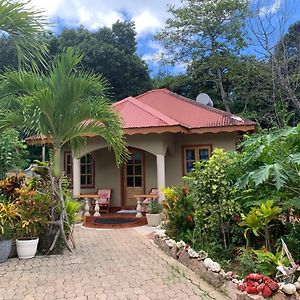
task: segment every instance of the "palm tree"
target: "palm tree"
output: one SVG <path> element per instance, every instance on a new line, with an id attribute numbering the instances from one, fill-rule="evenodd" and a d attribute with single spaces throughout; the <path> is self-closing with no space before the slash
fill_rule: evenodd
<path id="1" fill-rule="evenodd" d="M 5 0 L 0 0 L 0 30 L 5 34 L 9 35 L 15 43 L 19 60 L 19 66 L 23 63 L 27 66 L 37 68 L 36 60 L 45 65 L 45 55 L 47 52 L 47 45 L 42 42 L 42 38 L 45 26 L 49 25 L 44 16 L 42 11 L 34 9 L 30 7 L 30 1 L 21 1 L 13 2 Z"/>
<path id="2" fill-rule="evenodd" d="M 0 93 L 7 101 L 7 106 L 11 108 L 0 116 L 0 132 L 8 128 L 15 127 L 24 131 L 27 135 L 38 134 L 44 136 L 47 140 L 51 140 L 53 145 L 53 155 L 51 164 L 52 184 L 54 197 L 61 207 L 60 223 L 60 231 L 64 236 L 64 222 L 68 222 L 61 187 L 62 176 L 61 167 L 61 150 L 64 145 L 69 144 L 75 156 L 85 144 L 89 135 L 102 136 L 115 153 L 118 165 L 127 157 L 127 150 L 124 139 L 120 120 L 105 97 L 106 84 L 101 76 L 76 69 L 81 61 L 81 56 L 71 49 L 67 49 L 65 52 L 55 58 L 53 64 L 48 73 L 24 71 L 11 71 L 3 74 L 0 84 Z"/>

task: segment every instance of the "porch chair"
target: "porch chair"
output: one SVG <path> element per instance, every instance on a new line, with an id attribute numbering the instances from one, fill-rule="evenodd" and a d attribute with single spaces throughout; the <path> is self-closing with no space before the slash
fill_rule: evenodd
<path id="1" fill-rule="evenodd" d="M 110 205 L 110 201 L 111 195 L 112 190 L 110 189 L 98 189 L 97 192 L 98 195 L 100 196 L 98 200 L 100 209 L 99 211 L 102 212 L 106 212 L 108 215 Z"/>
<path id="2" fill-rule="evenodd" d="M 142 211 L 143 213 L 147 213 L 148 211 L 148 204 L 152 202 L 153 200 L 153 198 L 149 197 L 150 198 L 145 198 L 145 199 L 142 203 Z M 150 192 L 148 193 L 151 195 L 156 195 L 158 199 L 159 191 L 157 188 L 151 188 Z"/>

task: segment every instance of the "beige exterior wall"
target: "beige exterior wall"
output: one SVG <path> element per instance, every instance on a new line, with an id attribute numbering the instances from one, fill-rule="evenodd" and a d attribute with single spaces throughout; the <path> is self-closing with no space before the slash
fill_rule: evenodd
<path id="1" fill-rule="evenodd" d="M 182 177 L 183 173 L 182 166 L 182 146 L 187 145 L 204 145 L 211 144 L 213 149 L 217 147 L 227 150 L 235 150 L 237 137 L 237 133 L 225 133 L 206 134 L 193 134 L 189 135 L 183 134 L 155 134 L 128 136 L 127 139 L 128 146 L 145 150 L 145 193 L 149 192 L 151 188 L 157 187 L 156 154 L 165 154 L 166 176 L 166 186 L 174 186 L 182 183 Z M 80 153 L 80 157 L 88 153 L 92 153 L 95 163 L 95 189 L 81 189 L 81 193 L 93 193 L 99 188 L 110 188 L 113 190 L 111 202 L 113 207 L 121 207 L 121 171 L 116 165 L 113 151 L 108 149 L 103 140 L 96 138 L 89 141 L 85 150 Z"/>
<path id="2" fill-rule="evenodd" d="M 194 134 L 190 135 L 178 134 L 174 137 L 174 145 L 173 150 L 169 155 L 167 152 L 166 161 L 166 185 L 169 186 L 177 185 L 182 183 L 182 177 L 183 173 L 182 164 L 182 146 L 191 145 L 212 145 L 212 149 L 217 148 L 222 148 L 227 151 L 231 150 L 235 150 L 236 147 L 237 133 L 218 133 L 214 134 Z"/>

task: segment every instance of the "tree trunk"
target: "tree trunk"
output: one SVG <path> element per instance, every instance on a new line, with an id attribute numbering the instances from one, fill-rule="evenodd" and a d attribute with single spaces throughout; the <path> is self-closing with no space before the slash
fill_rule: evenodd
<path id="1" fill-rule="evenodd" d="M 225 110 L 230 113 L 231 112 L 229 107 L 227 99 L 227 95 L 224 89 L 222 77 L 221 67 L 217 66 L 217 77 L 219 88 L 221 95 L 222 101 L 224 105 Z"/>

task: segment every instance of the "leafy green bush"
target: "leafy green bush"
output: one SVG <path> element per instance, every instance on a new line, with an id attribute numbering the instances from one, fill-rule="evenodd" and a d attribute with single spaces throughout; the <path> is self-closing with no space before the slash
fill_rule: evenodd
<path id="1" fill-rule="evenodd" d="M 223 248 L 228 248 L 231 241 L 231 225 L 236 222 L 233 217 L 239 215 L 240 209 L 239 203 L 235 199 L 237 190 L 234 187 L 232 179 L 232 166 L 237 158 L 237 154 L 226 152 L 221 149 L 215 149 L 209 161 L 205 162 L 196 162 L 194 171 L 185 178 L 188 184 L 189 190 L 189 202 L 192 203 L 195 209 L 195 228 L 202 246 L 212 242 L 217 242 L 223 244 Z"/>
<path id="2" fill-rule="evenodd" d="M 27 159 L 28 153 L 26 150 L 27 147 L 25 143 L 20 140 L 19 134 L 16 130 L 12 129 L 8 129 L 2 133 L 0 137 L 0 178 L 3 178 L 8 171 L 20 170 L 24 168 L 29 164 Z"/>
<path id="3" fill-rule="evenodd" d="M 282 238 L 285 242 L 295 261 L 300 262 L 300 250 L 299 252 L 300 246 L 300 223 L 293 225 L 292 224 L 288 224 L 287 227 L 288 233 L 282 236 Z M 278 244 L 281 244 L 281 241 L 278 241 Z"/>
<path id="4" fill-rule="evenodd" d="M 188 243 L 193 243 L 193 233 L 195 225 L 194 222 L 194 212 L 193 199 L 190 197 L 188 197 L 187 189 L 183 187 L 176 187 L 172 188 L 166 188 L 164 191 L 166 200 L 163 203 L 164 211 L 165 215 L 169 222 L 167 224 L 167 234 L 171 237 L 177 240 L 183 239 Z"/>

